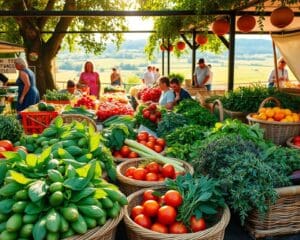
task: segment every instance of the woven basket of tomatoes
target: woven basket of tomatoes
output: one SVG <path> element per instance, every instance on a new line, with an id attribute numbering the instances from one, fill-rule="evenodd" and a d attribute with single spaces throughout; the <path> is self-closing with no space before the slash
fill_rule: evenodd
<path id="1" fill-rule="evenodd" d="M 155 187 L 153 188 L 143 189 L 131 194 L 128 198 L 128 206 L 125 207 L 124 220 L 126 227 L 128 238 L 138 240 L 220 240 L 224 239 L 224 235 L 225 229 L 229 222 L 230 218 L 230 212 L 227 206 L 218 213 L 216 215 L 216 221 L 212 223 L 208 223 L 202 218 L 198 219 L 194 216 L 191 217 L 189 226 L 183 223 L 177 221 L 180 205 L 183 204 L 184 199 L 180 192 L 173 190 L 169 190 L 164 187 Z"/>
<path id="2" fill-rule="evenodd" d="M 184 172 L 177 172 L 172 164 L 162 164 L 149 158 L 135 158 L 128 161 L 123 162 L 117 166 L 117 177 L 120 183 L 119 187 L 121 191 L 127 195 L 144 188 L 155 186 L 163 186 L 165 178 L 175 179 L 179 175 L 188 173 L 193 174 L 194 170 L 192 166 L 184 161 L 176 159 L 179 162 L 183 164 Z"/>
<path id="3" fill-rule="evenodd" d="M 286 143 L 287 145 L 288 146 L 292 148 L 299 149 L 300 151 L 300 136 L 298 135 L 299 136 L 292 137 L 288 139 Z"/>

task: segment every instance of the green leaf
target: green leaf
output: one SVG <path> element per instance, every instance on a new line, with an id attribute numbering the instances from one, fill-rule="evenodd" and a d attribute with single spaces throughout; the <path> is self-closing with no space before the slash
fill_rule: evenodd
<path id="1" fill-rule="evenodd" d="M 73 202 L 77 202 L 84 198 L 85 198 L 93 194 L 94 192 L 95 194 L 96 189 L 91 187 L 88 187 L 79 192 L 73 192 L 73 194 L 71 200 Z"/>
<path id="2" fill-rule="evenodd" d="M 86 177 L 91 166 L 90 162 L 89 164 L 87 164 L 82 167 L 76 169 L 77 174 L 81 177 Z"/>
<path id="3" fill-rule="evenodd" d="M 16 182 L 11 182 L 7 184 L 6 184 L 0 188 L 0 195 L 6 197 L 8 197 L 14 195 L 17 191 L 22 189 L 23 187 L 22 185 Z"/>
<path id="4" fill-rule="evenodd" d="M 205 192 L 202 194 L 201 195 L 199 198 L 199 201 L 205 201 L 209 200 L 209 199 L 212 195 L 212 193 L 210 192 Z"/>
<path id="5" fill-rule="evenodd" d="M 199 207 L 200 211 L 201 211 L 206 214 L 215 214 L 217 213 L 216 209 L 215 209 L 212 207 L 208 205 L 200 205 Z"/>
<path id="6" fill-rule="evenodd" d="M 29 202 L 25 209 L 25 213 L 28 214 L 32 215 L 34 214 L 38 214 L 43 211 L 44 207 L 44 205 L 40 204 L 36 204 L 32 202 Z"/>
<path id="7" fill-rule="evenodd" d="M 29 167 L 35 167 L 37 163 L 38 157 L 36 154 L 27 154 L 26 158 L 26 162 Z"/>
<path id="8" fill-rule="evenodd" d="M 46 189 L 46 185 L 45 181 L 39 180 L 38 180 L 32 184 L 29 188 L 29 195 L 30 199 L 34 202 L 36 202 L 42 198 L 42 197 L 46 195 L 47 191 Z"/>
<path id="9" fill-rule="evenodd" d="M 18 161 L 22 160 L 22 159 L 19 153 L 18 152 L 6 151 L 4 152 L 2 152 L 2 153 L 7 160 L 13 160 Z"/>
<path id="10" fill-rule="evenodd" d="M 34 226 L 32 232 L 34 240 L 39 240 L 44 239 L 47 233 L 46 226 L 46 219 L 42 218 L 44 219 L 39 220 Z"/>
<path id="11" fill-rule="evenodd" d="M 94 178 L 100 178 L 102 175 L 102 169 L 100 164 L 97 160 L 95 167 L 95 174 Z"/>
<path id="12" fill-rule="evenodd" d="M 92 135 L 91 136 L 89 140 L 89 147 L 90 149 L 89 148 L 90 152 L 93 152 L 94 151 L 99 147 L 100 143 L 100 135 L 96 133 Z"/>
<path id="13" fill-rule="evenodd" d="M 4 162 L 3 161 L 0 165 L 0 184 L 1 186 L 5 178 L 6 174 L 8 170 L 7 164 Z"/>
<path id="14" fill-rule="evenodd" d="M 57 116 L 59 117 L 56 117 L 55 122 L 55 127 L 57 128 L 61 128 L 63 125 L 63 120 L 61 116 Z"/>
<path id="15" fill-rule="evenodd" d="M 10 175 L 14 181 L 15 180 L 18 183 L 25 185 L 26 185 L 31 182 L 35 180 L 31 179 L 30 179 L 26 177 L 21 173 L 15 172 L 17 171 L 10 170 L 9 173 L 10 171 Z"/>
<path id="16" fill-rule="evenodd" d="M 51 147 L 49 147 L 44 150 L 43 151 L 39 156 L 38 159 L 38 163 L 44 163 L 45 160 L 50 156 L 51 152 Z"/>
<path id="17" fill-rule="evenodd" d="M 100 199 L 105 197 L 106 195 L 107 197 L 107 193 L 103 190 L 99 188 L 97 189 L 96 190 L 94 196 L 96 199 Z"/>
<path id="18" fill-rule="evenodd" d="M 11 210 L 13 205 L 16 201 L 12 199 L 6 199 L 1 201 L 0 202 L 0 213 L 4 214 L 8 214 Z"/>
<path id="19" fill-rule="evenodd" d="M 201 211 L 198 209 L 196 209 L 194 213 L 195 213 L 196 220 L 197 219 L 198 219 L 202 218 L 203 214 L 202 211 Z"/>
<path id="20" fill-rule="evenodd" d="M 81 178 L 83 177 L 78 178 L 76 177 L 72 177 L 74 178 L 69 178 L 64 181 L 63 185 L 67 188 L 77 191 L 81 191 L 82 190 L 88 185 L 89 181 L 87 178 Z"/>

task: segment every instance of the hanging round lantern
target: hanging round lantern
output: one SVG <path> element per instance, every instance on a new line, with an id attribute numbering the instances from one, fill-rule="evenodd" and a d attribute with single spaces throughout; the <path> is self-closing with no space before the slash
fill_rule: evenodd
<path id="1" fill-rule="evenodd" d="M 167 50 L 164 44 L 160 44 L 160 50 L 163 51 Z"/>
<path id="2" fill-rule="evenodd" d="M 205 35 L 199 34 L 197 34 L 195 40 L 197 44 L 202 45 L 206 44 L 208 40 L 208 39 Z"/>
<path id="3" fill-rule="evenodd" d="M 184 50 L 186 45 L 185 42 L 181 41 L 179 41 L 178 43 L 177 41 L 176 48 L 176 49 L 180 51 Z"/>
<path id="4" fill-rule="evenodd" d="M 38 53 L 34 52 L 29 53 L 29 56 L 28 57 L 30 61 L 37 61 L 38 57 Z"/>
<path id="5" fill-rule="evenodd" d="M 273 26 L 280 28 L 283 28 L 287 26 L 292 22 L 294 17 L 294 13 L 290 8 L 285 6 L 281 6 L 273 11 L 271 14 L 270 20 Z"/>
<path id="6" fill-rule="evenodd" d="M 240 31 L 246 33 L 250 32 L 255 26 L 256 25 L 256 21 L 254 17 L 255 16 L 248 15 L 244 15 L 240 17 L 237 21 L 237 26 Z"/>
<path id="7" fill-rule="evenodd" d="M 221 36 L 229 32 L 230 26 L 229 22 L 224 18 L 218 18 L 220 19 L 216 19 L 213 23 L 212 26 L 212 30 L 216 35 Z"/>
<path id="8" fill-rule="evenodd" d="M 168 51 L 171 52 L 174 50 L 174 46 L 173 45 L 169 45 L 168 47 Z"/>

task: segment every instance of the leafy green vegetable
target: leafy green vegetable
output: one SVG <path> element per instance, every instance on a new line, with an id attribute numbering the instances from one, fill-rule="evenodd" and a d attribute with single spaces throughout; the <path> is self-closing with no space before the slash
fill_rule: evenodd
<path id="1" fill-rule="evenodd" d="M 61 92 L 54 89 L 55 90 L 48 90 L 50 89 L 46 90 L 46 94 L 44 95 L 44 99 L 47 100 L 71 100 L 74 96 L 68 92 Z"/>
<path id="2" fill-rule="evenodd" d="M 182 195 L 183 199 L 182 204 L 178 208 L 177 221 L 182 221 L 186 226 L 190 226 L 190 218 L 195 215 L 197 219 L 203 217 L 206 219 L 210 216 L 210 219 L 214 218 L 214 219 L 220 208 L 225 206 L 225 202 L 219 182 L 206 176 L 201 176 L 198 178 L 193 178 L 190 173 L 183 176 L 179 176 L 174 180 L 167 179 L 165 183 L 168 188 L 176 190 Z"/>
<path id="3" fill-rule="evenodd" d="M 173 112 L 170 112 L 163 114 L 162 119 L 158 124 L 157 131 L 157 135 L 161 137 L 163 137 L 165 136 L 172 131 L 174 131 L 176 128 L 184 126 L 188 121 L 183 115 Z"/>
<path id="4" fill-rule="evenodd" d="M 21 124 L 20 123 L 16 118 L 16 116 L 12 115 L 0 115 L 0 139 L 4 139 L 12 141 L 13 143 L 18 142 L 23 133 L 23 129 Z"/>

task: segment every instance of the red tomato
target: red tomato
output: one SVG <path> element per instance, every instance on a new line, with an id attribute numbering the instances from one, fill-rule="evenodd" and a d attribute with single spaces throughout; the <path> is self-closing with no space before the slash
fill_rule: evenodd
<path id="1" fill-rule="evenodd" d="M 155 173 L 159 173 L 159 167 L 160 165 L 156 162 L 150 162 L 150 163 L 146 165 L 146 169 L 150 172 Z"/>
<path id="2" fill-rule="evenodd" d="M 131 218 L 134 219 L 136 219 L 134 218 L 140 214 L 143 214 L 143 210 L 144 210 L 143 206 L 139 205 L 138 205 L 134 207 L 133 207 L 131 211 Z"/>
<path id="3" fill-rule="evenodd" d="M 1 153 L 4 152 L 7 150 L 5 148 L 0 146 L 0 158 L 5 158 L 5 156 Z"/>
<path id="4" fill-rule="evenodd" d="M 161 118 L 161 112 L 160 111 L 156 111 L 156 114 L 157 118 Z"/>
<path id="5" fill-rule="evenodd" d="M 128 158 L 137 158 L 138 156 L 139 155 L 135 152 L 130 152 L 128 156 Z"/>
<path id="6" fill-rule="evenodd" d="M 131 176 L 133 176 L 133 174 L 136 169 L 136 167 L 130 167 L 126 169 L 125 174 L 126 177 Z"/>
<path id="7" fill-rule="evenodd" d="M 152 173 L 150 172 L 146 174 L 145 179 L 147 181 L 158 181 L 158 177 L 156 173 Z"/>
<path id="8" fill-rule="evenodd" d="M 137 138 L 138 141 L 147 141 L 148 137 L 148 133 L 145 131 L 140 131 L 142 132 L 138 133 Z"/>
<path id="9" fill-rule="evenodd" d="M 143 194 L 143 201 L 152 200 L 158 200 L 158 197 L 153 195 L 153 192 L 155 191 L 151 190 L 146 190 Z"/>
<path id="10" fill-rule="evenodd" d="M 121 154 L 124 158 L 128 156 L 131 151 L 128 146 L 125 145 L 121 147 L 120 152 Z"/>
<path id="11" fill-rule="evenodd" d="M 144 214 L 150 217 L 152 217 L 156 216 L 160 207 L 160 206 L 157 201 L 153 200 L 148 200 L 144 202 L 143 205 Z"/>
<path id="12" fill-rule="evenodd" d="M 7 151 L 13 151 L 13 147 L 14 147 L 11 141 L 9 140 L 0 140 L 0 147 L 6 148 L 4 149 Z"/>
<path id="13" fill-rule="evenodd" d="M 136 169 L 133 173 L 133 178 L 137 180 L 145 180 L 146 172 L 147 171 L 143 168 L 139 167 L 140 168 L 136 168 Z"/>
<path id="14" fill-rule="evenodd" d="M 164 198 L 165 196 L 164 195 L 160 197 L 158 201 L 158 202 L 161 206 L 165 205 L 165 201 Z"/>
<path id="15" fill-rule="evenodd" d="M 137 215 L 134 219 L 134 222 L 141 226 L 149 229 L 150 228 L 152 224 L 151 219 L 147 216 L 143 214 L 141 214 Z"/>
<path id="16" fill-rule="evenodd" d="M 150 135 L 148 138 L 148 142 L 154 142 L 155 143 L 156 142 L 156 138 L 154 136 Z"/>
<path id="17" fill-rule="evenodd" d="M 183 200 L 181 195 L 178 191 L 174 190 L 168 190 L 165 194 L 165 195 L 164 199 L 166 204 L 174 207 L 177 207 L 181 205 Z"/>
<path id="18" fill-rule="evenodd" d="M 141 144 L 145 146 L 146 146 L 146 143 L 148 142 L 141 140 L 143 141 L 138 142 Z"/>
<path id="19" fill-rule="evenodd" d="M 160 207 L 158 211 L 158 222 L 159 222 L 166 225 L 170 225 L 174 223 L 176 219 L 177 213 L 174 207 L 166 205 L 161 207 Z"/>
<path id="20" fill-rule="evenodd" d="M 157 118 L 155 114 L 150 114 L 149 120 L 153 122 L 157 122 L 156 121 Z"/>
<path id="21" fill-rule="evenodd" d="M 162 168 L 162 175 L 165 177 L 173 179 L 175 178 L 175 170 L 173 165 L 169 164 L 164 164 Z"/>
<path id="22" fill-rule="evenodd" d="M 158 174 L 158 181 L 164 181 L 165 179 L 164 175 L 163 177 L 162 174 Z"/>
<path id="23" fill-rule="evenodd" d="M 173 234 L 183 234 L 188 232 L 188 230 L 186 226 L 181 222 L 176 222 L 172 224 L 169 228 L 169 232 Z"/>
<path id="24" fill-rule="evenodd" d="M 156 140 L 156 144 L 160 145 L 160 147 L 161 145 L 163 149 L 164 148 L 166 143 L 164 139 L 162 138 L 157 138 Z"/>
<path id="25" fill-rule="evenodd" d="M 197 220 L 195 216 L 192 216 L 190 220 L 190 223 L 192 231 L 195 232 L 201 231 L 206 229 L 206 224 L 203 218 L 201 218 Z"/>
<path id="26" fill-rule="evenodd" d="M 147 147 L 151 149 L 154 149 L 154 142 L 148 141 L 146 144 Z"/>
<path id="27" fill-rule="evenodd" d="M 168 228 L 164 225 L 158 222 L 154 223 L 151 227 L 151 230 L 156 232 L 163 233 L 168 233 Z"/>
<path id="28" fill-rule="evenodd" d="M 158 106 L 154 103 L 151 103 L 148 108 L 150 109 L 148 110 L 156 111 L 157 107 Z"/>
<path id="29" fill-rule="evenodd" d="M 162 146 L 158 145 L 154 145 L 154 148 L 153 148 L 155 152 L 159 153 L 163 151 L 163 150 Z"/>

